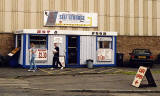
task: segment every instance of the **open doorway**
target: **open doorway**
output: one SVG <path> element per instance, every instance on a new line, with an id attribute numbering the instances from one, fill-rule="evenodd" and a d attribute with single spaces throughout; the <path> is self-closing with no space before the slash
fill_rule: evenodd
<path id="1" fill-rule="evenodd" d="M 66 46 L 67 44 L 66 50 L 67 48 L 67 54 L 66 52 L 67 56 L 66 60 L 67 58 L 66 62 L 67 60 L 67 64 L 68 66 L 72 65 L 70 66 L 79 65 L 79 61 L 80 57 L 79 55 L 80 51 L 79 47 L 80 45 L 80 40 L 79 36 L 75 36 L 69 35 L 71 36 L 67 36 L 67 40 L 66 44 L 67 42 Z"/>

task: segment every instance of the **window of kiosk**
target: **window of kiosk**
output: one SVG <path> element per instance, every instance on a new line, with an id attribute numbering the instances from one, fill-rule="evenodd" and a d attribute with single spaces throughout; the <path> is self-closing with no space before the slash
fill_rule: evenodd
<path id="1" fill-rule="evenodd" d="M 98 46 L 97 51 L 97 61 L 102 61 L 100 62 L 105 61 L 111 61 L 112 59 L 112 38 L 110 37 L 97 37 L 97 46 L 98 44 L 97 48 Z"/>
<path id="2" fill-rule="evenodd" d="M 99 49 L 111 49 L 111 41 L 99 41 Z"/>
<path id="3" fill-rule="evenodd" d="M 29 35 L 29 37 L 30 43 L 34 43 L 35 44 L 35 48 L 40 49 L 47 49 L 47 35 Z M 30 45 L 29 43 L 29 47 L 30 49 Z"/>
<path id="4" fill-rule="evenodd" d="M 47 56 L 48 52 L 47 51 L 48 47 L 46 46 L 48 46 L 47 41 L 47 37 L 48 39 L 47 35 L 29 35 L 29 50 L 30 48 L 30 44 L 33 43 L 35 44 L 35 48 L 37 49 L 35 54 L 36 54 L 35 62 L 38 63 L 43 63 L 47 62 L 47 58 L 48 54 Z"/>

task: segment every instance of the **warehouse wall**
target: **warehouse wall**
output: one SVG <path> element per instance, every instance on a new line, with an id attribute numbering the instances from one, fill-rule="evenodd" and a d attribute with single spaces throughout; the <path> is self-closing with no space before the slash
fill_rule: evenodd
<path id="1" fill-rule="evenodd" d="M 144 35 L 145 36 L 160 36 L 160 11 L 157 9 L 160 9 L 160 0 L 0 0 L 0 37 L 1 35 L 0 41 L 6 41 L 11 43 L 1 44 L 0 45 L 0 54 L 7 54 L 11 49 L 12 48 L 8 46 L 10 46 L 14 47 L 14 38 L 12 34 L 6 34 L 8 33 L 12 33 L 19 29 L 27 29 L 29 28 L 44 29 L 42 28 L 49 29 L 74 30 L 82 30 L 89 31 L 87 30 L 93 31 L 91 30 L 97 31 L 95 30 L 108 31 L 116 31 L 120 37 L 120 38 L 116 40 L 120 41 L 122 41 L 117 44 L 121 44 L 126 43 L 130 40 L 130 37 L 126 37 L 129 36 L 142 36 L 142 37 L 135 37 L 138 38 L 143 38 Z M 61 27 L 44 27 L 43 24 L 43 11 L 46 10 L 64 11 L 85 12 L 94 12 L 98 13 L 98 28 L 83 28 Z M 121 38 L 121 37 L 126 36 L 124 42 Z M 11 37 L 13 39 L 8 39 L 7 37 Z M 135 48 L 140 46 L 135 46 L 131 48 Z M 125 51 L 126 54 L 129 50 L 129 49 Z M 154 42 L 158 43 L 160 42 L 156 41 Z M 2 48 L 3 44 L 5 46 Z M 148 38 L 149 40 L 149 37 L 145 37 Z M 152 43 L 151 46 L 153 46 Z"/>
<path id="2" fill-rule="evenodd" d="M 0 33 L 11 33 L 18 29 L 33 28 L 37 28 L 58 29 L 62 29 L 67 30 L 65 29 L 80 30 L 99 30 L 110 31 L 114 31 L 118 32 L 119 35 L 140 36 L 159 36 L 160 34 L 160 28 L 157 26 L 160 26 L 160 11 L 157 9 L 160 9 L 160 0 L 0 0 Z M 60 27 L 43 27 L 43 11 L 45 10 L 67 11 L 82 12 L 94 12 L 98 13 L 98 28 L 82 28 Z"/>

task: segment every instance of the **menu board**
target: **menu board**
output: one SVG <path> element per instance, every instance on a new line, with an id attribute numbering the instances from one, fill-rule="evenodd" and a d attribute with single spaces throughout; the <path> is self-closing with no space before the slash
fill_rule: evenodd
<path id="1" fill-rule="evenodd" d="M 48 54 L 47 49 L 35 49 L 36 51 L 35 55 L 36 53 L 35 62 L 38 63 L 43 63 L 47 61 Z M 30 60 L 31 59 L 31 55 L 32 55 L 31 51 L 29 52 L 30 56 Z"/>
<path id="2" fill-rule="evenodd" d="M 97 60 L 100 61 L 112 61 L 112 49 L 98 49 L 97 52 Z"/>

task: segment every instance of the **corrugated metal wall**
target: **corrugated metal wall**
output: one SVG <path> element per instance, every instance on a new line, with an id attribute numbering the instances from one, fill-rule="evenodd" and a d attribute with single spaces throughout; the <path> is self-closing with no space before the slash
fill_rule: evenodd
<path id="1" fill-rule="evenodd" d="M 114 31 L 118 32 L 119 35 L 140 36 L 160 36 L 160 10 L 159 12 L 160 6 L 160 0 L 0 0 L 0 32 L 9 32 L 9 33 L 13 32 L 18 29 L 34 28 L 38 29 L 42 28 L 49 29 L 54 29 L 73 30 L 95 30 L 110 31 Z M 43 27 L 43 11 L 46 10 L 50 10 L 65 11 L 86 12 L 97 12 L 98 14 L 98 28 L 82 28 L 60 27 Z"/>
<path id="2" fill-rule="evenodd" d="M 89 59 L 90 59 L 94 60 L 94 64 L 95 64 L 96 56 L 97 58 L 96 53 L 96 36 L 80 36 L 80 64 L 86 64 L 86 60 Z"/>

